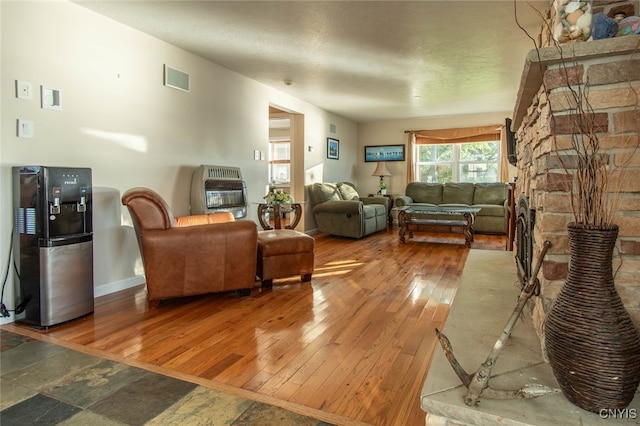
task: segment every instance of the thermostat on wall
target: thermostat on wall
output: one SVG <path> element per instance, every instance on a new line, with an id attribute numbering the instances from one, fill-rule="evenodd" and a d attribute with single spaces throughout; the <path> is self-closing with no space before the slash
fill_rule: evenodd
<path id="1" fill-rule="evenodd" d="M 61 98 L 60 90 L 41 86 L 41 107 L 44 109 L 57 110 L 61 110 Z"/>

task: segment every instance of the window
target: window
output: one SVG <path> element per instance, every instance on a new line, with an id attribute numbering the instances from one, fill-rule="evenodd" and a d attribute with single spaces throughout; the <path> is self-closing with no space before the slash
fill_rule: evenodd
<path id="1" fill-rule="evenodd" d="M 500 142 L 480 142 L 445 144 L 416 144 L 416 152 L 414 157 L 416 161 L 415 166 L 416 180 L 424 182 L 440 183 L 449 182 L 495 182 L 500 180 Z"/>
<path id="2" fill-rule="evenodd" d="M 290 183 L 290 140 L 280 140 L 278 141 L 271 141 L 270 146 L 270 182 L 274 184 Z"/>

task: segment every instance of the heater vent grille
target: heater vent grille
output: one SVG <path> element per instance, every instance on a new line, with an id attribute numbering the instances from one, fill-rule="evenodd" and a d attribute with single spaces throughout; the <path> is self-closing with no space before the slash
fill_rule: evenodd
<path id="1" fill-rule="evenodd" d="M 221 211 L 229 211 L 233 213 L 236 218 L 246 217 L 247 213 L 247 191 L 245 182 L 242 179 L 242 174 L 239 167 L 219 166 L 202 165 L 193 171 L 191 190 L 191 214 L 203 214 Z"/>
<path id="2" fill-rule="evenodd" d="M 210 179 L 227 180 L 242 180 L 242 175 L 241 171 L 239 167 L 213 166 L 203 166 L 206 167 L 206 172 L 204 176 L 203 175 L 204 180 Z"/>

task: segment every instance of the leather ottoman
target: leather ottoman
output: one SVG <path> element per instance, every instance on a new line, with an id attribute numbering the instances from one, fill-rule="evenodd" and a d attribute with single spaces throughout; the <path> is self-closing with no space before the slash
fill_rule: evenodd
<path id="1" fill-rule="evenodd" d="M 314 254 L 315 240 L 308 235 L 291 229 L 280 229 L 258 232 L 257 269 L 257 275 L 260 279 L 263 287 L 272 287 L 273 279 L 287 277 L 300 274 L 302 282 L 310 281 L 314 268 Z"/>

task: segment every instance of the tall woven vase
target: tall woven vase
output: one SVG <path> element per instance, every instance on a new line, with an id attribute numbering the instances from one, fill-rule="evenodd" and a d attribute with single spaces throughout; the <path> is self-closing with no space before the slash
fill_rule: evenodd
<path id="1" fill-rule="evenodd" d="M 587 228 L 571 223 L 568 228 L 571 256 L 568 277 L 545 322 L 545 347 L 554 374 L 564 395 L 574 404 L 586 410 L 597 413 L 604 409 L 621 409 L 629 405 L 640 382 L 640 333 L 633 323 L 616 290 L 612 271 L 612 255 L 618 232 L 617 226 L 605 229 Z"/>

